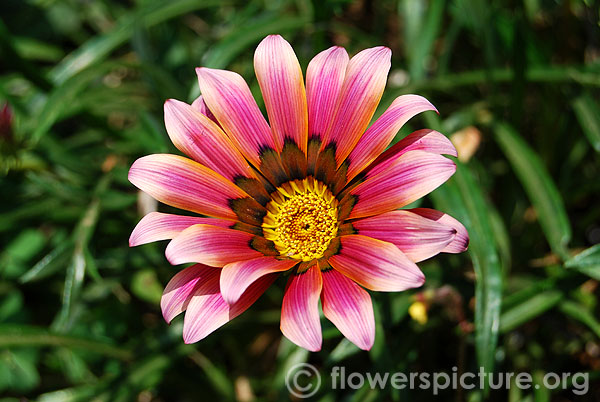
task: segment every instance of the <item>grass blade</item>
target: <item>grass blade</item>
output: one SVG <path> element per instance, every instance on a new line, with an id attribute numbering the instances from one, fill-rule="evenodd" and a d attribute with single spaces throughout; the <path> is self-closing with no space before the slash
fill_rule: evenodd
<path id="1" fill-rule="evenodd" d="M 452 179 L 432 194 L 435 206 L 461 220 L 469 232 L 471 241 L 469 248 L 469 253 L 473 262 L 476 278 L 475 297 L 476 301 L 475 312 L 475 341 L 478 364 L 488 373 L 492 372 L 494 368 L 494 358 L 497 342 L 503 286 L 502 269 L 496 245 L 494 239 L 490 217 L 481 189 L 467 167 L 457 161 L 458 168 L 456 173 Z"/>
<path id="2" fill-rule="evenodd" d="M 217 0 L 205 0 L 201 2 L 194 0 L 178 0 L 166 2 L 154 2 L 149 6 L 133 12 L 124 16 L 117 21 L 115 28 L 105 34 L 93 37 L 69 55 L 51 71 L 50 76 L 54 82 L 61 83 L 86 68 L 101 61 L 113 51 L 128 40 L 133 34 L 135 29 L 142 27 L 148 28 L 175 17 L 200 9 L 223 4 Z"/>
<path id="3" fill-rule="evenodd" d="M 600 152 L 600 108 L 596 102 L 587 94 L 585 94 L 575 99 L 572 104 L 574 110 L 577 118 L 584 132 L 593 148 L 598 152 Z"/>
<path id="4" fill-rule="evenodd" d="M 32 326 L 22 325 L 2 324 L 0 327 L 0 348 L 7 348 L 29 346 L 39 347 L 44 346 L 60 346 L 83 349 L 92 352 L 124 360 L 130 360 L 133 356 L 129 350 L 118 347 L 99 341 L 67 335 L 58 334 L 47 330 Z"/>
<path id="5" fill-rule="evenodd" d="M 519 304 L 502 314 L 500 318 L 500 333 L 506 333 L 516 328 L 522 324 L 542 314 L 552 308 L 561 300 L 563 296 L 562 292 L 554 290 L 550 290 L 536 295 Z"/>
<path id="6" fill-rule="evenodd" d="M 600 322 L 595 318 L 593 314 L 588 311 L 583 305 L 576 303 L 572 301 L 565 301 L 559 305 L 559 310 L 568 316 L 574 319 L 579 321 L 587 326 L 594 332 L 596 336 L 600 338 Z"/>
<path id="7" fill-rule="evenodd" d="M 556 186 L 536 152 L 532 150 L 513 128 L 506 124 L 500 123 L 495 126 L 495 138 L 506 157 L 510 162 L 515 173 L 519 179 L 538 215 L 538 219 L 552 250 L 563 259 L 569 259 L 567 245 L 571 238 L 571 227 L 564 206 L 562 198 Z"/>
<path id="8" fill-rule="evenodd" d="M 575 269 L 595 279 L 600 280 L 600 243 L 585 250 L 571 258 L 565 262 L 565 267 Z"/>

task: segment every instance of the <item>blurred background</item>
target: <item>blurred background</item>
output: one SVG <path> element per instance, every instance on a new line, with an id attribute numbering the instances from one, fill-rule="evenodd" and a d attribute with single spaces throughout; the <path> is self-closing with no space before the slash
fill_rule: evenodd
<path id="1" fill-rule="evenodd" d="M 529 390 L 448 390 L 441 393 L 443 400 L 545 401 L 600 400 L 600 96 L 600 50 L 599 3 L 593 0 L 432 0 L 426 1 L 214 0 L 3 0 L 0 9 L 0 390 L 1 401 L 105 401 L 288 400 L 285 371 L 298 362 L 310 362 L 325 376 L 315 400 L 433 400 L 432 390 L 332 390 L 328 376 L 333 366 L 345 366 L 347 372 L 446 371 L 529 372 L 538 386 Z M 460 219 L 471 232 L 470 251 L 461 255 L 442 255 L 420 264 L 428 279 L 423 288 L 401 293 L 373 293 L 377 320 L 376 344 L 370 352 L 358 351 L 325 319 L 323 351 L 311 354 L 283 339 L 278 327 L 284 280 L 279 281 L 250 310 L 198 344 L 183 345 L 181 316 L 169 327 L 161 317 L 159 302 L 163 287 L 177 270 L 164 257 L 165 242 L 129 249 L 127 237 L 144 212 L 165 209 L 139 194 L 127 180 L 127 169 L 138 156 L 174 150 L 163 126 L 163 101 L 169 97 L 191 102 L 198 94 L 195 66 L 232 69 L 245 77 L 263 107 L 252 65 L 254 48 L 265 35 L 278 32 L 291 42 L 304 69 L 314 54 L 334 44 L 346 47 L 351 55 L 366 47 L 385 45 L 393 50 L 392 69 L 378 115 L 400 94 L 415 93 L 428 97 L 441 113 L 424 112 L 400 131 L 397 140 L 419 128 L 434 128 L 449 136 L 460 151 L 456 176 L 418 205 L 440 209 Z M 589 372 L 589 393 L 578 397 L 567 379 L 564 390 L 547 389 L 541 380 L 546 372 Z"/>

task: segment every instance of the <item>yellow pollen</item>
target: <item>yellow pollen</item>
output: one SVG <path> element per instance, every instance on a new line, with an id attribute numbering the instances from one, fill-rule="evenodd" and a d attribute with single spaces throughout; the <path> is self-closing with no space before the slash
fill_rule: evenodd
<path id="1" fill-rule="evenodd" d="M 272 200 L 267 206 L 268 211 L 263 221 L 263 233 L 267 239 L 273 241 L 280 254 L 288 257 L 306 261 L 321 257 L 327 249 L 332 239 L 336 237 L 338 228 L 337 215 L 337 200 L 324 184 L 310 177 L 303 180 L 296 180 L 284 184 L 271 195 Z"/>

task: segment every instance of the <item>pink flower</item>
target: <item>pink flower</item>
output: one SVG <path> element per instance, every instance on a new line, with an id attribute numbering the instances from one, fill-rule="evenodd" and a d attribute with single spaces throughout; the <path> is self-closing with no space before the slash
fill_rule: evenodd
<path id="1" fill-rule="evenodd" d="M 366 351 L 373 346 L 376 329 L 369 291 L 400 291 L 421 286 L 426 279 L 415 263 L 442 252 L 457 253 L 466 250 L 469 235 L 458 221 L 444 213 L 428 209 L 398 210 L 436 189 L 455 172 L 455 164 L 441 154 L 456 155 L 456 150 L 445 136 L 433 130 L 418 130 L 385 151 L 403 124 L 417 113 L 436 109 L 420 95 L 399 96 L 378 120 L 368 126 L 384 90 L 390 65 L 391 50 L 383 46 L 364 50 L 350 59 L 345 49 L 335 46 L 318 54 L 308 65 L 305 89 L 302 71 L 291 46 L 279 35 L 265 37 L 255 52 L 254 65 L 270 122 L 266 122 L 244 79 L 235 72 L 198 67 L 197 72 L 202 96 L 191 105 L 173 99 L 165 102 L 165 121 L 168 134 L 177 148 L 192 159 L 165 153 L 138 158 L 129 171 L 130 182 L 163 203 L 207 217 L 150 213 L 141 220 L 131 235 L 130 246 L 171 238 L 165 255 L 172 264 L 197 263 L 177 273 L 166 287 L 160 306 L 167 322 L 185 310 L 183 336 L 186 343 L 197 342 L 247 309 L 283 273 L 289 274 L 282 305 L 281 328 L 284 335 L 299 346 L 315 352 L 323 345 L 318 306 L 320 298 L 324 315 L 352 342 Z"/>

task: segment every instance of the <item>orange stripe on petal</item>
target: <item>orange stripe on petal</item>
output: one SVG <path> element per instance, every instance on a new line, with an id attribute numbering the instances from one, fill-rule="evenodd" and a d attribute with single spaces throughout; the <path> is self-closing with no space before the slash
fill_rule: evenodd
<path id="1" fill-rule="evenodd" d="M 222 267 L 233 262 L 247 260 L 263 256 L 263 254 L 253 249 L 249 244 L 256 236 L 248 233 L 232 229 L 228 229 L 210 225 L 203 224 L 199 224 L 189 227 L 183 231 L 168 244 L 165 253 L 168 260 L 171 264 L 176 265 L 184 263 L 197 262 L 216 267 Z"/>
<path id="2" fill-rule="evenodd" d="M 349 61 L 344 82 L 336 109 L 335 117 L 324 138 L 322 149 L 333 143 L 336 147 L 336 159 L 338 167 L 345 160 L 357 143 L 367 127 L 382 96 L 391 64 L 391 49 L 384 47 L 377 47 L 361 51 Z"/>
<path id="3" fill-rule="evenodd" d="M 361 235 L 347 235 L 340 238 L 341 248 L 338 254 L 329 258 L 328 262 L 336 270 L 366 288 L 377 291 L 400 291 L 421 286 L 426 279 L 415 263 L 411 261 L 393 244 Z"/>
<path id="4" fill-rule="evenodd" d="M 177 236 L 180 232 L 193 225 L 198 224 L 208 224 L 223 227 L 229 227 L 237 223 L 232 220 L 227 220 L 189 216 L 176 215 L 157 212 L 151 212 L 143 217 L 133 230 L 129 240 L 129 246 L 131 247 L 157 241 L 171 239 Z"/>
<path id="5" fill-rule="evenodd" d="M 321 297 L 324 315 L 339 329 L 342 334 L 358 347 L 364 350 L 370 350 L 373 345 L 375 337 L 375 324 L 374 313 L 371 299 L 369 294 L 363 289 L 351 280 L 334 269 L 322 272 L 323 284 L 323 289 Z"/>
<path id="6" fill-rule="evenodd" d="M 430 110 L 437 111 L 433 105 L 423 97 L 416 95 L 402 95 L 394 100 L 388 109 L 371 125 L 360 139 L 348 158 L 349 164 L 347 178 L 348 182 L 364 169 L 371 163 L 384 151 L 394 138 L 397 133 L 407 121 L 419 113 Z"/>
<path id="7" fill-rule="evenodd" d="M 259 278 L 270 273 L 286 271 L 296 265 L 299 261 L 289 259 L 281 260 L 271 257 L 261 257 L 255 259 L 235 262 L 224 266 L 221 274 L 220 285 L 221 293 L 228 304 L 232 304 L 236 302 L 247 288 Z"/>
<path id="8" fill-rule="evenodd" d="M 270 128 L 255 101 L 247 84 L 239 74 L 230 71 L 204 68 L 196 68 L 199 84 L 204 100 L 231 140 L 246 158 L 256 167 L 260 169 L 260 153 L 265 147 L 275 149 L 275 143 Z"/>
<path id="9" fill-rule="evenodd" d="M 236 215 L 229 206 L 229 200 L 248 197 L 248 195 L 228 180 L 212 170 L 194 161 L 177 155 L 161 154 L 156 154 L 140 158 L 131 166 L 128 177 L 130 182 L 159 201 L 171 206 L 210 216 L 228 219 L 237 219 Z"/>
<path id="10" fill-rule="evenodd" d="M 215 275 L 204 283 L 202 287 L 195 291 L 188 304 L 184 320 L 183 334 L 184 342 L 188 344 L 196 342 L 204 338 L 214 331 L 245 311 L 253 304 L 276 279 L 276 275 L 268 275 L 259 279 L 250 286 L 238 302 L 232 305 L 228 305 L 222 297 L 219 291 L 219 275 Z M 216 269 L 219 273 L 221 270 Z"/>
<path id="11" fill-rule="evenodd" d="M 433 209 L 423 208 L 417 208 L 408 210 L 414 213 L 436 222 L 442 224 L 455 230 L 456 234 L 454 238 L 442 251 L 446 253 L 460 253 L 467 250 L 469 242 L 469 235 L 465 227 L 457 220 L 451 216 L 442 212 Z"/>
<path id="12" fill-rule="evenodd" d="M 349 219 L 365 217 L 379 214 L 400 208 L 426 195 L 438 187 L 454 174 L 457 166 L 450 160 L 442 156 L 422 151 L 411 151 L 370 172 L 367 179 L 350 191 L 350 196 L 359 197 L 350 214 Z"/>
<path id="13" fill-rule="evenodd" d="M 410 259 L 416 263 L 431 257 L 444 250 L 454 239 L 457 231 L 451 227 L 426 218 L 409 210 L 397 210 L 355 221 L 352 224 L 359 234 L 392 243 L 397 247 Z"/>
<path id="14" fill-rule="evenodd" d="M 306 97 L 301 67 L 293 50 L 289 43 L 279 35 L 268 35 L 257 47 L 254 58 L 254 67 L 264 100 L 275 142 L 276 149 L 279 153 L 283 149 L 284 141 L 289 138 L 306 154 L 308 131 L 308 121 Z"/>
<path id="15" fill-rule="evenodd" d="M 323 137 L 326 131 L 332 122 L 344 80 L 349 59 L 348 55 L 345 49 L 341 47 L 334 46 L 316 55 L 310 62 L 307 69 L 306 86 L 307 101 L 308 107 L 309 135 L 317 137 Z"/>
<path id="16" fill-rule="evenodd" d="M 255 178 L 255 175 L 245 159 L 226 135 L 215 123 L 206 116 L 196 111 L 192 106 L 180 101 L 170 99 L 165 102 L 164 109 L 164 114 L 166 129 L 174 145 L 181 151 L 206 166 L 212 169 L 232 181 L 239 176 Z"/>
<path id="17" fill-rule="evenodd" d="M 296 344 L 310 351 L 320 351 L 322 343 L 322 337 L 319 313 L 319 298 L 323 284 L 320 270 L 316 264 L 301 274 L 291 275 L 286 288 L 283 299 L 281 315 L 281 331 L 287 338 Z"/>

